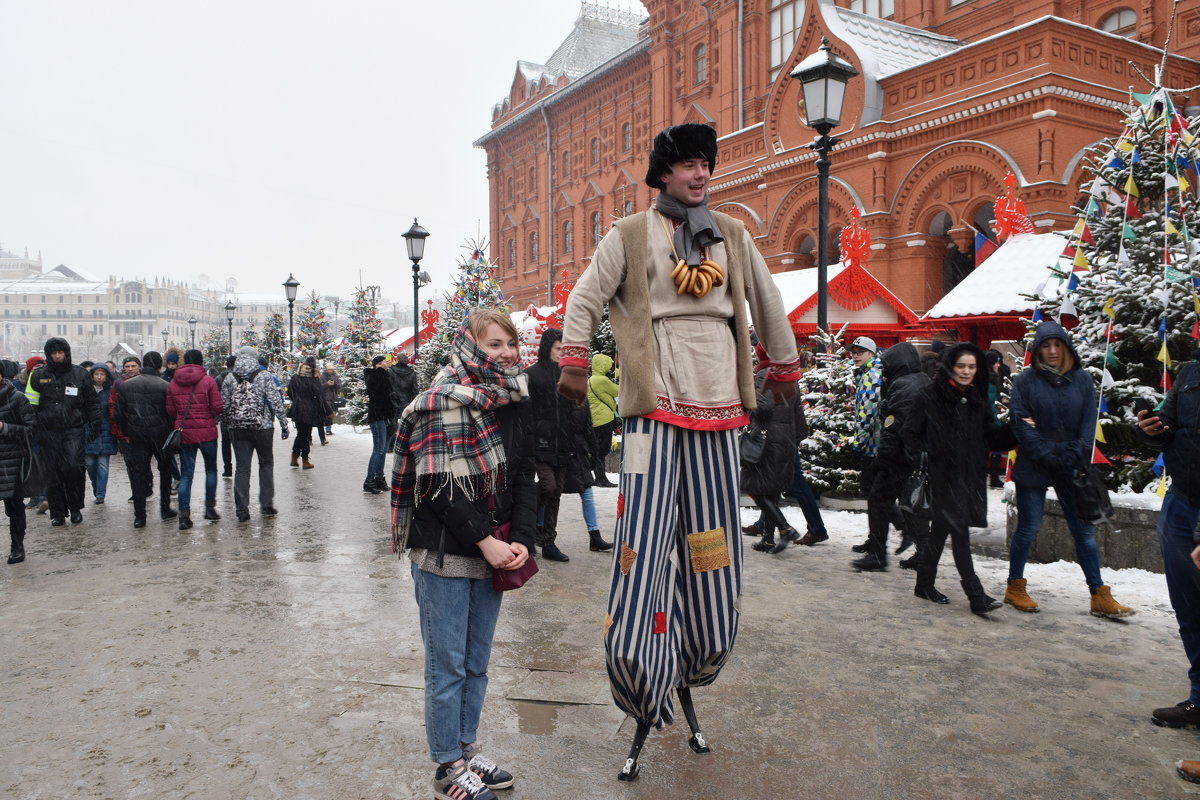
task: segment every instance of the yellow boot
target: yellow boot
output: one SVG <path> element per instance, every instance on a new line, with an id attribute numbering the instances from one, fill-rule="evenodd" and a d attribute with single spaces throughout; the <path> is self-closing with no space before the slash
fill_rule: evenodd
<path id="1" fill-rule="evenodd" d="M 1134 610 L 1117 602 L 1112 598 L 1110 587 L 1101 585 L 1097 588 L 1091 598 L 1091 615 L 1115 619 L 1129 616 L 1136 614 Z"/>
<path id="2" fill-rule="evenodd" d="M 1008 581 L 1004 598 L 1004 602 L 1011 605 L 1019 611 L 1033 613 L 1041 611 L 1038 604 L 1031 599 L 1026 590 L 1026 579 L 1012 579 Z"/>

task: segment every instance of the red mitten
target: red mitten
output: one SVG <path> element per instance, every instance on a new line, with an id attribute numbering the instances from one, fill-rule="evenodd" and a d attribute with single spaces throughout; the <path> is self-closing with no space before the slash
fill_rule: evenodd
<path id="1" fill-rule="evenodd" d="M 769 396 L 773 396 L 776 402 L 783 402 L 789 400 L 795 396 L 797 392 L 797 382 L 794 380 L 778 381 L 769 376 L 764 381 L 763 388 L 765 393 Z"/>
<path id="2" fill-rule="evenodd" d="M 586 399 L 589 375 L 587 370 L 574 366 L 566 366 L 561 368 L 557 389 L 560 394 L 577 403 L 581 403 Z"/>

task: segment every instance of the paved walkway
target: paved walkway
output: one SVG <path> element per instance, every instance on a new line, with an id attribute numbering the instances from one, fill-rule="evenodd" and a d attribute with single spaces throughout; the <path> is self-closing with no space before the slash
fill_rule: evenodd
<path id="1" fill-rule="evenodd" d="M 1051 596 L 1038 616 L 1004 610 L 985 620 L 971 615 L 944 564 L 949 606 L 934 606 L 911 596 L 911 573 L 853 574 L 847 567 L 856 530 L 816 548 L 792 548 L 777 558 L 748 551 L 743 624 L 734 658 L 716 685 L 696 693 L 698 712 L 714 752 L 698 757 L 686 747 L 686 725 L 653 732 L 643 755 L 641 780 L 631 785 L 615 780 L 633 729 L 608 699 L 600 636 L 609 559 L 588 551 L 577 500 L 565 500 L 562 530 L 570 564 L 547 564 L 531 585 L 507 598 L 496 640 L 484 728 L 487 750 L 520 778 L 501 798 L 837 798 L 1189 798 L 1200 791 L 1173 775 L 1174 759 L 1200 756 L 1200 736 L 1150 726 L 1149 709 L 1186 697 L 1185 662 L 1168 608 L 1144 609 L 1127 624 L 1089 617 L 1086 596 Z M 422 726 L 422 656 L 410 579 L 389 548 L 387 496 L 360 493 L 371 437 L 340 427 L 308 472 L 288 468 L 286 445 L 276 441 L 277 518 L 234 523 L 230 480 L 221 479 L 219 509 L 226 519 L 184 532 L 153 517 L 146 529 L 133 530 L 124 470 L 115 459 L 108 506 L 86 508 L 84 524 L 52 529 L 46 516 L 31 516 L 27 563 L 0 569 L 4 742 L 0 759 L 0 796 L 7 798 L 428 798 L 430 772 Z M 610 531 L 616 490 L 599 490 L 603 529 Z"/>

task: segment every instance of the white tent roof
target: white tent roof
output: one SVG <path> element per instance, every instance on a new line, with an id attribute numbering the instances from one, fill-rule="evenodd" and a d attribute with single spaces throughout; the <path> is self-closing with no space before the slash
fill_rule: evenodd
<path id="1" fill-rule="evenodd" d="M 789 313 L 798 306 L 811 298 L 818 290 L 818 270 L 814 268 L 810 268 L 772 274 L 774 282 L 779 290 L 785 311 Z M 827 282 L 836 277 L 846 266 L 842 263 L 828 265 L 827 271 Z"/>
<path id="2" fill-rule="evenodd" d="M 1044 234 L 1016 234 L 999 247 L 978 267 L 928 311 L 922 319 L 930 319 L 1001 314 L 1027 314 L 1033 312 L 1036 303 L 1020 295 L 1035 293 L 1042 287 L 1044 297 L 1057 293 L 1058 281 L 1050 269 L 1056 266 L 1069 241 L 1065 235 L 1052 232 Z"/>

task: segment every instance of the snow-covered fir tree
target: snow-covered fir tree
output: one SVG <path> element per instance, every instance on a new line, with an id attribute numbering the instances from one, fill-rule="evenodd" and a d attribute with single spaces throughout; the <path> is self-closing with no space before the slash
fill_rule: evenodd
<path id="1" fill-rule="evenodd" d="M 258 348 L 261 355 L 266 357 L 273 368 L 286 363 L 287 343 L 287 332 L 282 313 L 275 312 L 269 315 L 263 327 Z"/>
<path id="2" fill-rule="evenodd" d="M 204 353 L 204 361 L 206 365 L 223 368 L 230 351 L 227 330 L 215 326 L 209 328 L 199 342 L 199 349 Z"/>
<path id="3" fill-rule="evenodd" d="M 510 310 L 495 273 L 496 265 L 485 256 L 486 242 L 468 243 L 465 248 L 470 253 L 460 260 L 454 288 L 444 296 L 444 306 L 432 336 L 420 346 L 415 367 L 419 389 L 426 388 L 441 367 L 449 362 L 450 344 L 455 332 L 473 308 L 493 308 L 508 314 Z"/>
<path id="4" fill-rule="evenodd" d="M 855 385 L 853 361 L 839 343 L 838 338 L 820 330 L 811 340 L 822 345 L 824 352 L 816 354 L 816 365 L 804 371 L 799 388 L 803 398 L 810 434 L 798 446 L 808 482 L 816 493 L 856 494 L 859 490 L 859 475 L 856 456 L 850 446 L 856 431 L 854 408 Z"/>
<path id="5" fill-rule="evenodd" d="M 1056 271 L 1059 292 L 1053 291 L 1055 280 L 1038 294 L 1039 305 L 1030 326 L 1044 318 L 1056 318 L 1071 327 L 1077 350 L 1102 392 L 1097 440 L 1098 451 L 1115 467 L 1108 473 L 1110 487 L 1140 490 L 1155 477 L 1151 468 L 1157 454 L 1139 444 L 1133 432 L 1138 404 L 1158 405 L 1181 363 L 1190 360 L 1199 342 L 1196 256 L 1200 248 L 1194 237 L 1200 230 L 1197 194 L 1200 147 L 1196 121 L 1185 119 L 1162 88 L 1145 95 L 1135 94 L 1121 134 L 1088 150 L 1087 179 L 1082 189 L 1086 200 Z"/>
<path id="6" fill-rule="evenodd" d="M 368 291 L 359 287 L 355 292 L 343 330 L 343 341 L 338 355 L 344 371 L 344 390 L 347 400 L 342 412 L 347 421 L 353 425 L 366 424 L 366 391 L 361 370 L 368 365 L 374 356 L 383 354 L 384 342 L 381 322 L 376 305 L 371 300 Z"/>
<path id="7" fill-rule="evenodd" d="M 313 292 L 309 297 L 301 313 L 298 329 L 295 338 L 295 349 L 305 356 L 323 357 L 328 351 L 331 334 L 331 323 L 328 318 L 317 294 Z"/>
<path id="8" fill-rule="evenodd" d="M 241 331 L 240 336 L 240 345 L 253 347 L 257 349 L 261 343 L 261 339 L 259 334 L 252 321 L 248 326 Z"/>

